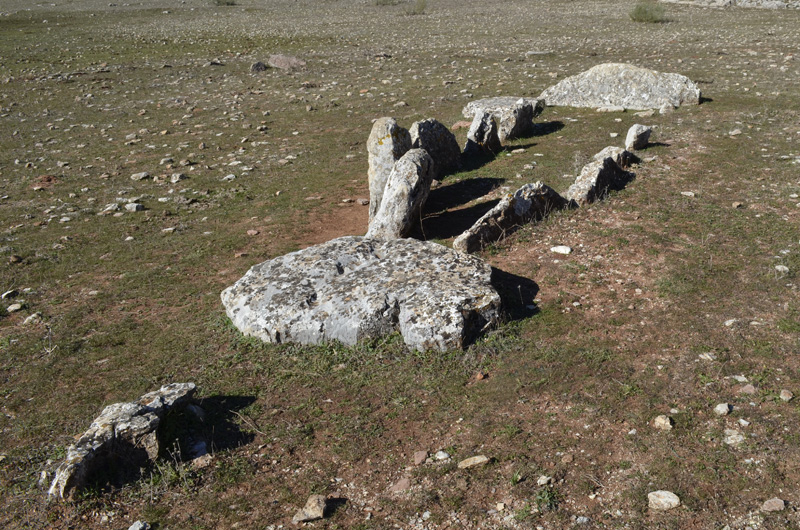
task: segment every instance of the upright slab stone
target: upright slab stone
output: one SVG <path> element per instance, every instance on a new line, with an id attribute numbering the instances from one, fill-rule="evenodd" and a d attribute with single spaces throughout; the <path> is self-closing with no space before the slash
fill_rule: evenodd
<path id="1" fill-rule="evenodd" d="M 629 168 L 633 164 L 637 163 L 641 160 L 637 156 L 623 148 L 615 146 L 608 146 L 593 156 L 593 161 L 601 161 L 609 157 L 623 169 Z"/>
<path id="2" fill-rule="evenodd" d="M 664 105 L 675 107 L 683 105 L 697 105 L 700 101 L 700 91 L 696 84 L 683 75 L 672 73 L 663 73 L 627 64 L 615 63 L 609 63 L 596 66 L 580 74 L 569 77 L 546 89 L 540 96 L 550 106 L 563 106 L 597 108 L 602 107 L 620 107 L 637 110 L 658 109 Z"/>
<path id="3" fill-rule="evenodd" d="M 544 100 L 504 96 L 506 97 L 497 97 L 487 98 L 470 102 L 462 110 L 463 116 L 470 119 L 483 112 L 489 112 L 499 122 L 498 135 L 501 142 L 526 136 L 533 132 L 533 119 L 540 115 L 544 108 L 545 104 Z"/>
<path id="4" fill-rule="evenodd" d="M 629 130 L 626 136 L 626 150 L 637 150 L 644 149 L 648 144 L 650 136 L 652 132 L 652 128 L 641 124 L 634 124 Z"/>
<path id="5" fill-rule="evenodd" d="M 624 170 L 609 156 L 601 160 L 595 160 L 584 167 L 573 185 L 570 186 L 566 193 L 566 199 L 572 201 L 581 206 L 603 199 L 607 195 L 609 190 L 620 190 L 636 176 L 632 173 Z"/>
<path id="6" fill-rule="evenodd" d="M 354 236 L 336 239 L 264 262 L 251 268 L 246 275 L 222 293 L 221 297 L 229 318 L 242 333 L 273 343 L 291 342 L 314 344 L 335 340 L 351 346 L 360 340 L 378 337 L 399 331 L 409 347 L 420 350 L 446 350 L 463 348 L 484 330 L 495 325 L 500 317 L 500 297 L 491 284 L 491 267 L 479 258 L 463 254 L 435 243 L 411 239 L 375 240 Z"/>
<path id="7" fill-rule="evenodd" d="M 411 149 L 396 162 L 387 180 L 380 207 L 374 217 L 370 222 L 366 237 L 370 238 L 387 240 L 406 237 L 419 220 L 422 208 L 429 194 L 431 183 L 433 179 L 433 169 L 434 165 L 429 154 L 424 149 Z"/>
<path id="8" fill-rule="evenodd" d="M 387 180 L 395 164 L 411 147 L 411 137 L 407 130 L 399 126 L 394 118 L 387 117 L 377 119 L 373 126 L 367 142 L 368 160 L 369 167 L 368 172 L 368 177 L 370 197 L 369 210 L 369 221 L 372 221 L 380 206 Z"/>
<path id="9" fill-rule="evenodd" d="M 476 113 L 469 130 L 464 150 L 464 154 L 470 156 L 495 156 L 503 149 L 499 139 L 497 123 L 494 117 L 489 112 L 485 112 Z"/>
<path id="10" fill-rule="evenodd" d="M 461 151 L 455 136 L 445 125 L 434 119 L 427 119 L 412 124 L 409 130 L 413 148 L 425 149 L 433 160 L 436 178 L 440 179 L 449 173 L 461 168 Z"/>
<path id="11" fill-rule="evenodd" d="M 539 182 L 524 185 L 513 194 L 506 195 L 499 203 L 483 216 L 469 229 L 454 240 L 452 247 L 460 252 L 469 253 L 475 252 L 511 233 L 515 228 L 532 221 L 541 219 L 547 216 L 550 212 L 567 207 L 568 201 L 551 188 Z"/>
<path id="12" fill-rule="evenodd" d="M 158 390 L 144 395 L 134 402 L 113 404 L 106 407 L 74 445 L 68 447 L 65 461 L 59 466 L 48 493 L 63 498 L 71 498 L 77 490 L 83 487 L 92 473 L 107 466 L 107 459 L 114 454 L 121 454 L 138 450 L 144 451 L 147 458 L 154 459 L 158 456 L 159 448 L 156 431 L 161 421 L 169 410 L 189 404 L 196 388 L 194 383 L 176 383 L 163 386 Z M 135 462 L 131 465 L 141 465 Z"/>

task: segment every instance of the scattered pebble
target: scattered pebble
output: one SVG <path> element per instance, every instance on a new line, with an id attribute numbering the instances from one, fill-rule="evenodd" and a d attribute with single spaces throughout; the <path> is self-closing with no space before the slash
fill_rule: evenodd
<path id="1" fill-rule="evenodd" d="M 414 453 L 413 457 L 414 465 L 418 466 L 424 463 L 426 460 L 428 456 L 428 452 L 424 450 L 420 451 L 418 451 Z"/>
<path id="2" fill-rule="evenodd" d="M 147 172 L 140 172 L 138 173 L 132 174 L 130 178 L 135 181 L 140 181 L 146 179 L 150 177 L 150 174 Z"/>
<path id="3" fill-rule="evenodd" d="M 651 510 L 664 511 L 676 508 L 681 504 L 680 498 L 672 492 L 664 490 L 660 490 L 648 493 L 648 505 Z"/>
<path id="4" fill-rule="evenodd" d="M 672 430 L 674 422 L 669 416 L 663 415 L 659 415 L 654 419 L 653 424 L 654 428 L 661 430 L 668 431 Z"/>
<path id="5" fill-rule="evenodd" d="M 720 416 L 724 416 L 730 413 L 732 409 L 732 407 L 727 403 L 720 403 L 714 407 L 714 413 Z"/>
<path id="6" fill-rule="evenodd" d="M 760 509 L 764 512 L 770 512 L 783 511 L 785 508 L 785 502 L 781 499 L 776 497 L 768 500 L 763 503 Z"/>
<path id="7" fill-rule="evenodd" d="M 738 445 L 745 441 L 745 437 L 738 431 L 734 429 L 724 429 L 724 436 L 723 440 L 725 444 L 729 445 L 734 446 Z"/>
<path id="8" fill-rule="evenodd" d="M 572 252 L 572 248 L 568 246 L 563 245 L 560 245 L 549 248 L 551 252 L 566 255 L 570 254 Z"/>
<path id="9" fill-rule="evenodd" d="M 776 271 L 785 274 L 789 272 L 789 268 L 787 266 L 783 265 L 776 265 L 775 268 Z"/>
<path id="10" fill-rule="evenodd" d="M 323 519 L 326 506 L 326 498 L 322 495 L 311 495 L 308 499 L 306 505 L 296 513 L 292 519 L 293 524 Z"/>
<path id="11" fill-rule="evenodd" d="M 792 400 L 794 396 L 792 392 L 788 390 L 784 389 L 780 391 L 780 399 L 784 401 L 784 402 L 788 402 Z"/>
<path id="12" fill-rule="evenodd" d="M 483 455 L 479 455 L 472 457 L 468 458 L 458 463 L 458 469 L 465 469 L 478 466 L 485 464 L 489 462 L 489 458 Z"/>
<path id="13" fill-rule="evenodd" d="M 748 385 L 744 385 L 740 390 L 740 393 L 751 395 L 755 395 L 757 391 L 755 387 L 751 384 L 746 384 Z"/>
<path id="14" fill-rule="evenodd" d="M 390 492 L 395 493 L 401 492 L 409 489 L 411 485 L 410 479 L 406 478 L 402 478 L 397 482 L 390 487 L 389 490 Z"/>
<path id="15" fill-rule="evenodd" d="M 691 191 L 682 191 L 681 194 L 682 196 L 691 197 L 695 197 L 695 193 Z"/>
<path id="16" fill-rule="evenodd" d="M 538 477 L 537 481 L 537 485 L 540 486 L 544 486 L 550 484 L 552 481 L 552 477 L 544 475 Z"/>
<path id="17" fill-rule="evenodd" d="M 442 450 L 436 452 L 434 456 L 436 460 L 440 460 L 441 461 L 446 460 L 450 458 L 450 455 L 446 452 Z"/>

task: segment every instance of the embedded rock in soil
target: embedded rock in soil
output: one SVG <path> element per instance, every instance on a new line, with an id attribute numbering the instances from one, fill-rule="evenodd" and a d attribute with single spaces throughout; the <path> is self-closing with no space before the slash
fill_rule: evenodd
<path id="1" fill-rule="evenodd" d="M 350 346 L 363 339 L 378 337 L 399 331 L 409 347 L 421 350 L 433 349 L 442 351 L 464 347 L 482 331 L 496 324 L 499 318 L 500 297 L 491 284 L 491 267 L 478 258 L 462 254 L 437 244 L 410 239 L 374 240 L 356 236 L 346 236 L 273 259 L 252 267 L 243 278 L 221 293 L 222 301 L 233 324 L 246 335 L 254 336 L 271 343 L 292 342 L 316 344 L 335 339 Z"/>
<path id="2" fill-rule="evenodd" d="M 413 123 L 409 131 L 413 148 L 425 149 L 433 160 L 437 180 L 461 167 L 461 150 L 453 133 L 442 123 L 434 119 L 427 119 Z"/>
<path id="3" fill-rule="evenodd" d="M 268 65 L 272 67 L 284 70 L 292 70 L 305 67 L 306 62 L 296 57 L 279 54 L 269 56 Z"/>
<path id="4" fill-rule="evenodd" d="M 652 128 L 641 124 L 635 124 L 629 128 L 626 138 L 625 150 L 637 150 L 644 149 L 648 144 L 649 139 L 652 132 Z"/>
<path id="5" fill-rule="evenodd" d="M 292 523 L 295 524 L 323 519 L 327 501 L 325 496 L 321 495 L 311 495 L 308 499 L 305 506 L 296 513 L 292 519 Z"/>
<path id="6" fill-rule="evenodd" d="M 411 138 L 409 132 L 398 125 L 394 118 L 387 117 L 377 119 L 373 126 L 367 142 L 368 160 L 369 167 L 368 172 L 368 177 L 370 196 L 369 221 L 372 221 L 380 206 L 387 180 L 394 167 L 395 163 L 411 148 Z"/>
<path id="7" fill-rule="evenodd" d="M 679 497 L 671 491 L 660 490 L 648 493 L 648 502 L 650 510 L 666 511 L 680 506 L 681 502 Z"/>
<path id="8" fill-rule="evenodd" d="M 574 202 L 581 206 L 604 198 L 610 190 L 620 190 L 636 176 L 622 169 L 610 156 L 600 161 L 593 161 L 584 167 L 574 183 L 569 188 L 566 193 L 566 199 Z"/>
<path id="9" fill-rule="evenodd" d="M 155 459 L 160 451 L 156 431 L 161 421 L 169 410 L 189 404 L 196 388 L 194 383 L 175 383 L 163 386 L 159 390 L 145 394 L 136 401 L 127 403 L 117 403 L 107 406 L 75 444 L 68 447 L 66 459 L 58 468 L 48 494 L 70 499 L 76 491 L 85 485 L 87 480 L 94 470 L 106 467 L 106 460 L 113 455 L 128 452 L 133 456 L 137 452 L 145 451 L 148 458 Z"/>
<path id="10" fill-rule="evenodd" d="M 257 73 L 266 71 L 269 67 L 265 64 L 262 62 L 258 61 L 258 62 L 253 63 L 250 68 L 251 73 Z"/>
<path id="11" fill-rule="evenodd" d="M 544 108 L 544 101 L 542 100 L 504 96 L 488 98 L 470 102 L 462 109 L 462 115 L 466 118 L 471 118 L 483 112 L 489 112 L 499 123 L 498 135 L 501 142 L 529 135 L 533 129 L 533 119 L 541 114 Z"/>
<path id="12" fill-rule="evenodd" d="M 433 162 L 427 151 L 420 149 L 411 149 L 396 162 L 387 180 L 380 207 L 370 222 L 366 238 L 390 240 L 407 236 L 419 219 L 424 204 L 429 194 L 433 175 Z"/>
<path id="13" fill-rule="evenodd" d="M 476 113 L 469 130 L 464 150 L 464 154 L 470 156 L 489 156 L 494 157 L 503 149 L 498 134 L 498 128 L 494 117 L 489 113 L 484 111 L 480 113 Z"/>
<path id="14" fill-rule="evenodd" d="M 469 253 L 475 252 L 500 239 L 520 225 L 536 220 L 540 220 L 552 211 L 561 209 L 567 206 L 567 201 L 551 188 L 539 182 L 524 185 L 513 194 L 509 194 L 483 216 L 470 228 L 455 239 L 452 247 L 460 252 Z"/>
<path id="15" fill-rule="evenodd" d="M 663 73 L 627 64 L 615 63 L 606 63 L 594 67 L 580 74 L 569 77 L 546 89 L 540 96 L 548 106 L 565 106 L 594 108 L 606 106 L 617 106 L 637 110 L 657 109 L 664 105 L 678 106 L 691 104 L 695 105 L 700 103 L 700 91 L 694 83 L 686 77 L 676 73 Z"/>
<path id="16" fill-rule="evenodd" d="M 640 159 L 635 155 L 624 148 L 613 146 L 608 146 L 593 156 L 593 160 L 597 161 L 601 161 L 606 158 L 610 157 L 623 169 L 630 167 L 632 164 L 640 162 Z"/>

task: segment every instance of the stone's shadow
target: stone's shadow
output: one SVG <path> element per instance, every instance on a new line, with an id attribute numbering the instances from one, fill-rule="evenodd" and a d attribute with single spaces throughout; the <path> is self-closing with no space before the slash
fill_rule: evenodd
<path id="1" fill-rule="evenodd" d="M 198 405 L 205 411 L 206 417 L 203 423 L 203 432 L 205 439 L 209 441 L 209 452 L 215 452 L 233 449 L 251 442 L 254 438 L 254 434 L 242 432 L 235 420 L 238 411 L 247 407 L 256 401 L 255 396 L 234 396 L 219 395 L 202 398 Z"/>
<path id="2" fill-rule="evenodd" d="M 492 162 L 498 156 L 505 151 L 505 148 L 492 157 L 490 154 L 462 153 L 461 160 L 461 171 L 474 171 Z"/>
<path id="3" fill-rule="evenodd" d="M 648 142 L 646 148 L 653 147 L 670 147 L 671 144 L 666 143 L 662 142 Z M 633 163 L 638 163 L 642 161 L 637 157 L 637 158 L 633 160 Z"/>
<path id="4" fill-rule="evenodd" d="M 524 136 L 523 138 L 529 138 L 545 136 L 559 131 L 565 127 L 564 123 L 555 119 L 554 121 L 534 123 L 530 134 Z"/>
<path id="5" fill-rule="evenodd" d="M 445 239 L 458 236 L 469 228 L 479 219 L 494 206 L 499 203 L 499 199 L 495 199 L 468 207 L 449 211 L 442 211 L 438 213 L 426 216 L 422 221 L 422 226 L 416 228 L 412 236 L 423 240 L 438 239 Z"/>
<path id="6" fill-rule="evenodd" d="M 504 315 L 509 321 L 520 320 L 537 314 L 539 310 L 534 301 L 539 291 L 539 286 L 532 280 L 492 267 L 491 283 L 501 297 Z"/>
<path id="7" fill-rule="evenodd" d="M 344 509 L 349 499 L 342 497 L 336 497 L 332 498 L 327 498 L 324 513 L 324 517 L 328 518 L 332 516 L 340 509 Z"/>
<path id="8" fill-rule="evenodd" d="M 431 191 L 425 204 L 424 209 L 426 213 L 432 213 L 441 212 L 460 205 L 465 204 L 477 198 L 482 197 L 501 185 L 505 179 L 496 178 L 478 177 L 479 178 L 466 179 L 447 185 L 443 185 Z"/>
<path id="9" fill-rule="evenodd" d="M 699 103 L 700 105 L 708 103 L 712 103 L 714 100 L 711 98 L 703 96 L 702 95 L 699 99 Z"/>

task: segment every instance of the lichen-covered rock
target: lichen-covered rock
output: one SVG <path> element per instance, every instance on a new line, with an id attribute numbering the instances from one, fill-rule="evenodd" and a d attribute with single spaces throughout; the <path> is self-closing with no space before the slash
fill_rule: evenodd
<path id="1" fill-rule="evenodd" d="M 411 147 L 411 137 L 407 130 L 399 126 L 394 118 L 387 117 L 377 119 L 373 126 L 367 142 L 368 162 L 369 166 L 368 177 L 370 195 L 369 212 L 369 220 L 372 221 L 380 206 L 387 180 L 395 164 Z"/>
<path id="2" fill-rule="evenodd" d="M 637 150 L 644 149 L 648 144 L 650 136 L 652 132 L 652 128 L 641 124 L 633 124 L 627 133 L 625 146 L 626 150 Z"/>
<path id="3" fill-rule="evenodd" d="M 506 195 L 499 203 L 483 216 L 469 229 L 454 240 L 453 248 L 461 252 L 470 253 L 480 250 L 487 245 L 500 239 L 517 227 L 534 220 L 540 220 L 546 216 L 552 211 L 567 207 L 568 201 L 561 196 L 551 188 L 539 182 L 524 185 L 513 194 Z"/>
<path id="4" fill-rule="evenodd" d="M 470 102 L 463 108 L 462 113 L 464 117 L 471 118 L 483 112 L 489 112 L 499 122 L 498 135 L 501 143 L 511 139 L 523 137 L 530 134 L 533 129 L 533 119 L 540 115 L 544 108 L 545 101 L 541 100 L 506 96 L 487 98 Z"/>
<path id="5" fill-rule="evenodd" d="M 370 222 L 366 237 L 371 238 L 389 240 L 407 236 L 412 229 L 419 220 L 422 208 L 429 194 L 433 176 L 433 169 L 434 165 L 428 153 L 422 149 L 411 149 L 396 162 L 387 180 L 380 207 L 374 217 Z"/>
<path id="6" fill-rule="evenodd" d="M 294 516 L 291 522 L 295 524 L 307 522 L 318 520 L 324 518 L 327 501 L 324 495 L 311 495 L 308 499 L 304 507 L 299 510 Z"/>
<path id="7" fill-rule="evenodd" d="M 610 156 L 600 160 L 595 160 L 584 167 L 573 185 L 570 186 L 566 193 L 566 199 L 572 201 L 581 206 L 604 198 L 610 190 L 620 190 L 636 176 L 632 173 L 624 170 Z"/>
<path id="8" fill-rule="evenodd" d="M 608 146 L 593 156 L 593 160 L 597 161 L 601 161 L 609 157 L 613 159 L 620 167 L 624 169 L 628 168 L 633 164 L 637 163 L 641 160 L 637 156 L 623 148 L 615 146 Z"/>
<path id="9" fill-rule="evenodd" d="M 501 299 L 491 284 L 491 267 L 477 257 L 465 255 L 435 243 L 411 239 L 373 240 L 349 235 L 273 259 L 252 267 L 243 278 L 222 292 L 221 298 L 231 322 L 243 333 L 271 343 L 292 342 L 314 344 L 335 340 L 351 346 L 360 340 L 378 337 L 399 331 L 409 347 L 421 350 L 433 349 L 441 351 L 466 347 L 482 330 L 497 324 Z"/>
<path id="10" fill-rule="evenodd" d="M 475 114 L 468 133 L 464 150 L 464 154 L 470 156 L 495 156 L 503 149 L 498 134 L 498 127 L 494 117 L 488 111 Z"/>
<path id="11" fill-rule="evenodd" d="M 442 123 L 434 119 L 428 119 L 413 123 L 409 130 L 412 144 L 412 148 L 418 148 L 426 150 L 433 160 L 435 173 L 438 180 L 461 167 L 461 150 L 453 133 Z"/>
<path id="12" fill-rule="evenodd" d="M 136 448 L 142 448 L 150 459 L 155 459 L 160 451 L 156 431 L 161 421 L 170 409 L 189 404 L 196 388 L 194 383 L 176 383 L 163 386 L 158 390 L 144 395 L 134 402 L 113 404 L 106 407 L 74 445 L 68 447 L 66 459 L 58 468 L 54 479 L 49 490 L 49 494 L 68 499 L 79 489 L 85 485 L 87 479 L 93 471 L 102 467 L 112 450 L 119 451 L 120 447 L 125 445 Z"/>
<path id="13" fill-rule="evenodd" d="M 569 77 L 546 89 L 540 96 L 548 106 L 565 106 L 594 108 L 616 106 L 637 110 L 657 109 L 666 104 L 675 107 L 700 104 L 700 91 L 696 84 L 683 75 L 672 73 L 663 73 L 627 64 L 615 63 L 608 63 L 596 66 L 580 74 Z"/>

